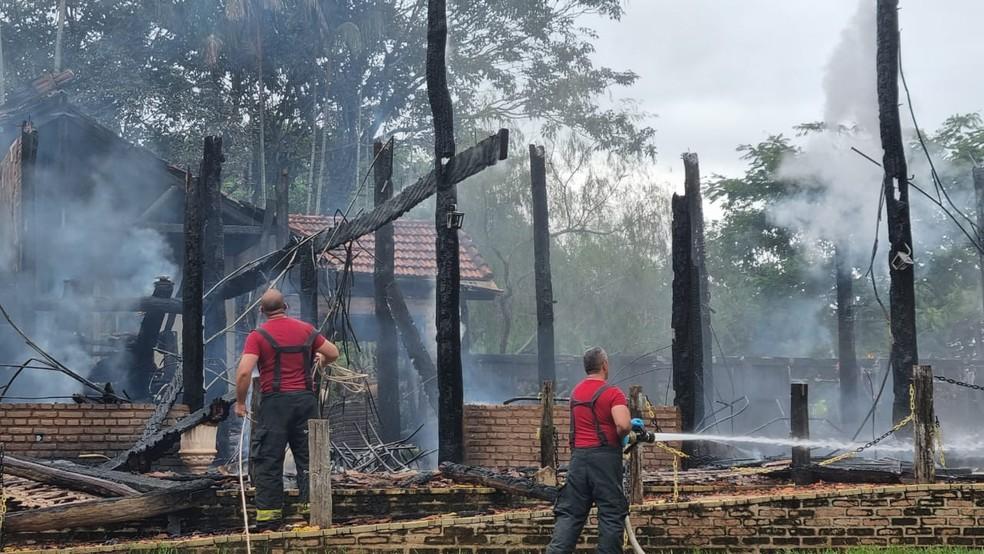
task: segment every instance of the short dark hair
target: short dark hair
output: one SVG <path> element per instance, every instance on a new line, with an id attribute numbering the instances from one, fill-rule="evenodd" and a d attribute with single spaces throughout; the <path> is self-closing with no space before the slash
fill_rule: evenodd
<path id="1" fill-rule="evenodd" d="M 587 374 L 592 374 L 601 371 L 603 364 L 608 358 L 607 354 L 603 348 L 599 347 L 592 347 L 585 352 L 583 356 L 583 361 L 584 369 Z"/>

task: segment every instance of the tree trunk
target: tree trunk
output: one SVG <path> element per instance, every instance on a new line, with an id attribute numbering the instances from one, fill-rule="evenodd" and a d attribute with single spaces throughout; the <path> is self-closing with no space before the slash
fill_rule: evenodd
<path id="1" fill-rule="evenodd" d="M 184 235 L 185 242 L 184 263 L 182 285 L 183 308 L 182 315 L 182 364 L 184 391 L 183 400 L 192 412 L 204 406 L 204 348 L 203 303 L 204 287 L 203 276 L 204 262 L 203 243 L 204 221 L 203 207 L 204 201 L 200 179 L 194 177 L 188 172 L 186 180 Z"/>
<path id="2" fill-rule="evenodd" d="M 400 394 L 398 364 L 399 355 L 397 330 L 387 302 L 386 288 L 394 282 L 395 260 L 393 223 L 387 223 L 374 232 L 375 249 L 373 282 L 374 294 L 374 311 L 377 330 L 376 351 L 376 365 L 378 384 L 378 406 L 383 440 L 389 442 L 399 440 L 401 433 Z M 392 197 L 393 189 L 392 179 L 393 149 L 392 141 L 385 144 L 378 141 L 374 145 L 374 204 L 377 208 Z"/>
<path id="3" fill-rule="evenodd" d="M 446 79 L 445 53 L 447 36 L 446 0 L 428 0 L 428 21 L 426 67 L 427 93 L 433 116 L 435 135 L 435 169 L 437 180 L 437 205 L 435 210 L 437 264 L 436 303 L 437 357 L 439 399 L 438 427 L 439 443 L 438 459 L 442 462 L 462 462 L 464 454 L 463 417 L 463 387 L 460 342 L 460 273 L 458 228 L 450 221 L 450 216 L 456 209 L 457 199 L 456 186 L 449 181 L 446 163 L 455 156 L 452 105 Z"/>
<path id="4" fill-rule="evenodd" d="M 534 261 L 537 320 L 537 344 L 539 381 L 554 381 L 556 377 L 554 353 L 554 321 L 550 253 L 549 214 L 544 149 L 530 144 L 531 181 L 533 210 Z"/>
<path id="5" fill-rule="evenodd" d="M 897 421 L 909 414 L 908 402 L 912 368 L 918 361 L 915 309 L 913 251 L 909 209 L 909 201 L 906 160 L 898 107 L 899 100 L 898 83 L 899 51 L 898 0 L 877 0 L 877 55 L 876 59 L 880 136 L 883 150 L 884 190 L 889 241 L 890 291 L 891 362 L 893 371 L 893 420 Z"/>
<path id="6" fill-rule="evenodd" d="M 861 399 L 859 386 L 860 382 L 860 369 L 857 359 L 855 346 L 853 277 L 848 246 L 844 242 L 835 246 L 835 262 L 837 305 L 839 382 L 840 386 L 840 410 L 842 423 L 850 425 L 857 422 L 860 416 Z"/>

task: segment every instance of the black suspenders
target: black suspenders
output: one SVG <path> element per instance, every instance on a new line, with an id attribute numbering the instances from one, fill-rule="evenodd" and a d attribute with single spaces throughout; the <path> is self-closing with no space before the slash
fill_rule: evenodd
<path id="1" fill-rule="evenodd" d="M 319 334 L 316 329 L 312 330 L 309 336 L 303 345 L 285 346 L 279 345 L 269 333 L 264 329 L 259 327 L 255 329 L 268 343 L 274 351 L 274 375 L 272 392 L 280 392 L 282 376 L 281 355 L 284 353 L 304 354 L 304 367 L 305 385 L 307 390 L 314 391 L 313 382 L 311 373 L 313 365 L 313 355 L 311 351 L 314 342 Z"/>
<path id="2" fill-rule="evenodd" d="M 575 407 L 586 407 L 590 409 L 596 433 L 602 447 L 608 446 L 606 437 L 600 426 L 599 420 L 594 408 L 597 401 L 601 394 L 610 388 L 610 384 L 605 384 L 598 388 L 589 401 L 577 401 L 571 398 L 570 403 L 571 414 L 570 423 L 570 446 L 574 449 L 575 441 L 575 430 L 576 426 L 575 422 L 574 411 Z"/>

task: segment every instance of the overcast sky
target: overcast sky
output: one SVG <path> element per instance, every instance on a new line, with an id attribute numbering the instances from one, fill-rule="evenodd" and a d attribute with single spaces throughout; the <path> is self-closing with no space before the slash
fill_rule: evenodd
<path id="1" fill-rule="evenodd" d="M 827 61 L 841 33 L 858 8 L 858 0 L 629 0 L 623 20 L 594 22 L 598 33 L 596 62 L 618 69 L 633 69 L 640 77 L 635 87 L 614 91 L 616 98 L 637 98 L 645 111 L 655 114 L 649 124 L 657 128 L 658 173 L 682 188 L 681 153 L 690 149 L 700 154 L 702 175 L 742 173 L 744 166 L 734 148 L 739 144 L 757 142 L 771 133 L 793 134 L 792 125 L 822 119 L 824 97 L 821 83 Z M 933 129 L 952 113 L 984 110 L 984 38 L 979 27 L 984 18 L 984 0 L 900 0 L 903 61 L 921 127 Z M 864 0 L 874 10 L 875 0 Z"/>

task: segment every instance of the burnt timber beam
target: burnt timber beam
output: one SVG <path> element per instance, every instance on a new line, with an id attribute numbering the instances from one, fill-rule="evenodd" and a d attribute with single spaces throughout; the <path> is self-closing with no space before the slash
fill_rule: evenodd
<path id="1" fill-rule="evenodd" d="M 392 281 L 386 288 L 386 295 L 388 308 L 398 328 L 401 339 L 415 369 L 430 404 L 437 414 L 438 406 L 437 370 L 425 346 L 419 332 L 414 323 L 399 286 L 396 282 Z"/>
<path id="2" fill-rule="evenodd" d="M 200 178 L 193 178 L 189 172 L 186 178 L 185 208 L 184 259 L 182 286 L 182 366 L 184 390 L 183 399 L 191 411 L 199 410 L 204 404 L 204 344 L 203 305 L 204 283 L 203 279 L 204 263 L 204 215 L 201 208 L 204 202 Z"/>
<path id="3" fill-rule="evenodd" d="M 263 230 L 262 226 L 256 225 L 224 225 L 223 230 L 225 235 L 247 235 L 258 236 L 262 234 Z M 149 222 L 147 223 L 141 223 L 140 225 L 163 233 L 174 234 L 183 234 L 183 225 L 176 223 L 165 223 Z"/>
<path id="4" fill-rule="evenodd" d="M 535 288 L 537 323 L 537 346 L 539 382 L 556 380 L 555 357 L 554 322 L 550 252 L 549 214 L 544 150 L 542 146 L 530 145 L 531 192 L 533 208 L 533 233 Z"/>
<path id="5" fill-rule="evenodd" d="M 140 492 L 146 492 L 170 488 L 176 486 L 179 482 L 166 480 L 133 473 L 113 470 L 102 469 L 98 467 L 77 464 L 64 460 L 46 460 L 18 457 L 19 459 L 39 465 L 68 471 L 74 474 L 89 476 L 125 485 Z M 7 459 L 11 458 L 8 454 Z"/>
<path id="6" fill-rule="evenodd" d="M 208 136 L 204 138 L 203 155 L 200 168 L 200 180 L 202 188 L 204 228 L 203 233 L 203 286 L 206 291 L 216 284 L 225 274 L 224 233 L 222 215 L 221 173 L 224 156 L 222 149 L 222 137 Z M 220 333 L 226 326 L 225 302 L 213 302 L 204 307 L 204 336 L 212 337 Z M 225 340 L 213 340 L 205 345 L 203 364 L 203 371 L 206 366 L 213 372 L 224 374 L 227 370 Z M 207 399 L 213 398 L 221 393 L 228 386 L 219 379 L 206 394 Z M 207 380 L 212 380 L 211 374 Z"/>
<path id="7" fill-rule="evenodd" d="M 395 281 L 395 261 L 394 230 L 391 222 L 374 231 L 374 269 L 373 274 L 374 316 L 377 328 L 375 357 L 378 385 L 378 408 L 383 440 L 387 442 L 398 441 L 401 435 L 401 422 L 398 359 L 399 355 L 397 329 L 387 301 L 386 287 Z M 375 141 L 374 146 L 374 203 L 377 208 L 392 197 L 393 142 Z"/>
<path id="8" fill-rule="evenodd" d="M 3 472 L 37 482 L 88 493 L 103 497 L 114 497 L 138 495 L 139 491 L 129 486 L 99 477 L 77 473 L 65 468 L 56 467 L 21 458 L 8 455 L 4 457 Z"/>
<path id="9" fill-rule="evenodd" d="M 432 169 L 429 173 L 371 212 L 340 223 L 336 227 L 319 231 L 311 240 L 316 251 L 331 250 L 374 231 L 383 225 L 396 219 L 436 193 L 438 185 L 436 171 Z M 260 261 L 243 268 L 209 293 L 208 300 L 231 298 L 248 293 L 267 283 L 270 276 L 294 265 L 298 260 L 291 260 L 296 244 L 292 241 L 276 252 Z M 506 158 L 508 153 L 508 130 L 501 129 L 496 133 L 450 159 L 444 166 L 446 181 L 449 185 L 459 183 Z"/>
<path id="10" fill-rule="evenodd" d="M 696 153 L 689 152 L 682 155 L 685 171 L 685 187 L 690 229 L 690 260 L 692 267 L 690 275 L 691 299 L 690 307 L 691 312 L 689 332 L 691 336 L 693 370 L 701 392 L 701 410 L 695 410 L 696 424 L 702 422 L 708 411 L 713 409 L 713 399 L 711 395 L 713 390 L 712 341 L 710 330 L 710 293 L 705 261 L 705 246 L 701 188 L 698 157 Z"/>
<path id="11" fill-rule="evenodd" d="M 12 533 L 36 532 L 99 526 L 141 520 L 186 509 L 200 506 L 204 501 L 214 496 L 213 487 L 216 481 L 208 478 L 183 483 L 174 487 L 133 496 L 86 501 L 45 508 L 7 513 L 4 522 L 4 531 Z"/>
<path id="12" fill-rule="evenodd" d="M 672 331 L 672 378 L 674 394 L 673 404 L 679 408 L 681 416 L 681 429 L 685 432 L 694 432 L 698 417 L 703 408 L 703 394 L 700 381 L 696 379 L 694 368 L 694 349 L 695 337 L 690 333 L 692 312 L 691 305 L 698 300 L 692 297 L 691 278 L 693 267 L 691 260 L 690 238 L 691 234 L 686 196 L 674 194 L 672 198 L 672 266 L 673 271 L 671 325 Z M 689 451 L 693 443 L 684 443 L 685 450 Z"/>
<path id="13" fill-rule="evenodd" d="M 137 298 L 113 298 L 97 297 L 77 299 L 72 299 L 72 306 L 77 309 L 90 312 L 159 312 L 165 314 L 181 314 L 183 310 L 183 303 L 181 299 L 150 296 Z M 66 301 L 60 298 L 50 297 L 42 297 L 35 302 L 34 307 L 37 311 L 55 311 L 63 309 Z"/>
<path id="14" fill-rule="evenodd" d="M 463 402 L 463 386 L 460 326 L 460 272 L 458 224 L 453 221 L 457 203 L 456 185 L 448 179 L 446 162 L 454 158 L 456 149 L 454 140 L 453 109 L 447 82 L 446 54 L 447 30 L 446 0 L 428 0 L 426 66 L 426 86 L 433 119 L 435 139 L 434 160 L 437 183 L 437 193 L 435 214 L 437 271 L 435 320 L 437 329 L 438 413 L 438 461 L 462 463 L 464 456 Z"/>
<path id="15" fill-rule="evenodd" d="M 890 303 L 891 360 L 893 380 L 893 421 L 898 421 L 909 414 L 909 390 L 912 369 L 918 362 L 914 283 L 914 256 L 909 207 L 909 184 L 899 112 L 899 89 L 898 85 L 900 40 L 898 22 L 898 0 L 878 0 L 876 10 L 877 43 L 876 60 L 879 126 L 883 157 L 882 164 L 884 171 L 883 183 L 889 243 Z"/>
<path id="16" fill-rule="evenodd" d="M 493 488 L 508 493 L 537 499 L 552 502 L 556 500 L 559 488 L 541 484 L 529 479 L 495 472 L 486 468 L 471 466 L 448 462 L 440 463 L 439 469 L 442 475 L 447 478 L 458 483 L 475 484 Z"/>

